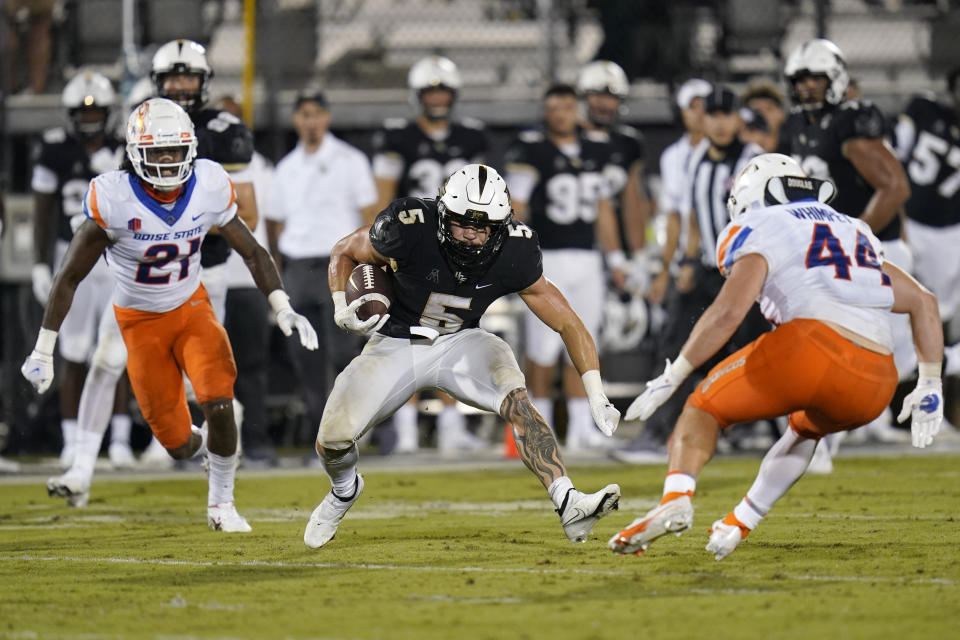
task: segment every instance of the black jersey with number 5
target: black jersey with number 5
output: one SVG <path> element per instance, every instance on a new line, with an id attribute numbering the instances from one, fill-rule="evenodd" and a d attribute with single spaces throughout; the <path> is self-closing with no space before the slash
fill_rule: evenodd
<path id="1" fill-rule="evenodd" d="M 611 197 L 609 181 L 605 175 L 614 150 L 606 133 L 580 131 L 574 154 L 566 154 L 540 131 L 523 131 L 507 153 L 505 160 L 507 172 L 533 172 L 536 176 L 536 183 L 529 199 L 529 225 L 538 232 L 542 249 L 593 249 L 595 242 L 595 223 L 598 213 L 597 205 L 600 199 Z"/>
<path id="2" fill-rule="evenodd" d="M 900 148 L 911 190 L 911 195 L 906 204 L 907 217 L 929 226 L 950 226 L 960 222 L 960 124 L 955 110 L 926 97 L 916 97 L 910 102 L 902 119 L 907 120 L 914 130 L 912 143 L 898 139 L 898 147 L 906 143 L 910 148 Z"/>
<path id="3" fill-rule="evenodd" d="M 438 226 L 437 204 L 435 200 L 408 197 L 395 200 L 377 216 L 369 234 L 374 249 L 391 261 L 394 295 L 390 318 L 379 332 L 392 337 L 410 338 L 410 326 L 428 327 L 444 334 L 454 333 L 460 329 L 477 327 L 484 312 L 497 298 L 526 289 L 542 276 L 541 254 L 536 234 L 523 224 L 513 223 L 498 255 L 483 275 L 465 278 L 449 266 L 441 251 L 437 234 Z"/>
<path id="4" fill-rule="evenodd" d="M 789 153 L 798 161 L 809 176 L 821 179 L 831 179 L 837 187 L 837 196 L 830 206 L 852 217 L 861 217 L 875 190 L 859 173 L 843 152 L 843 144 L 852 139 L 882 139 L 887 132 L 886 120 L 877 107 L 870 103 L 853 100 L 848 100 L 835 107 L 827 107 L 811 122 L 801 108 L 794 106 L 780 136 L 789 144 Z M 900 237 L 900 216 L 894 216 L 890 223 L 876 234 L 882 240 L 894 240 Z"/>
<path id="5" fill-rule="evenodd" d="M 445 136 L 437 139 L 428 136 L 415 122 L 402 119 L 391 119 L 386 122 L 384 128 L 375 134 L 373 142 L 375 158 L 374 165 L 378 165 L 377 157 L 383 157 L 387 160 L 402 163 L 402 170 L 397 179 L 397 195 L 424 198 L 435 197 L 446 178 L 467 164 L 481 161 L 488 148 L 488 141 L 481 122 L 471 119 L 451 123 Z"/>
<path id="6" fill-rule="evenodd" d="M 213 109 L 204 109 L 191 117 L 194 123 L 198 142 L 197 157 L 212 160 L 218 163 L 229 172 L 242 170 L 251 161 L 254 148 L 252 133 L 241 120 L 229 112 Z M 205 268 L 225 263 L 231 250 L 229 244 L 222 236 L 214 234 L 205 236 L 201 250 L 201 263 Z"/>

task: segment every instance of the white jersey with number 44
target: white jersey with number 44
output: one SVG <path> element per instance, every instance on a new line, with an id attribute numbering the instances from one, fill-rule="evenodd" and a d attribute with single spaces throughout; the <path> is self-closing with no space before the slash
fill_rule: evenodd
<path id="1" fill-rule="evenodd" d="M 200 283 L 200 248 L 204 237 L 211 227 L 226 225 L 236 214 L 236 197 L 232 182 L 219 164 L 205 159 L 197 159 L 190 179 L 181 186 L 179 197 L 169 205 L 159 202 L 147 193 L 136 175 L 121 170 L 105 173 L 93 179 L 84 200 L 84 213 L 106 231 L 112 243 L 107 250 L 107 261 L 116 282 L 114 303 L 120 307 L 153 312 L 165 312 L 179 307 L 193 295 Z"/>
<path id="2" fill-rule="evenodd" d="M 717 240 L 717 263 L 723 275 L 728 276 L 736 260 L 748 254 L 761 254 L 767 262 L 768 272 L 758 301 L 766 318 L 776 324 L 802 318 L 830 321 L 889 348 L 893 348 L 889 318 L 894 299 L 889 277 L 882 271 L 882 245 L 866 223 L 838 212 L 826 204 L 810 200 L 748 211 L 727 225 Z"/>

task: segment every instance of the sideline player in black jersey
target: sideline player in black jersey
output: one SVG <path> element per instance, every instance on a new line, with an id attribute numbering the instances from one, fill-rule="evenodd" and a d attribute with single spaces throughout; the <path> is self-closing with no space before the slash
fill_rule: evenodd
<path id="1" fill-rule="evenodd" d="M 90 180 L 100 173 L 116 169 L 119 164 L 119 144 L 108 132 L 110 112 L 115 103 L 115 93 L 108 78 L 98 73 L 80 72 L 66 85 L 62 94 L 62 102 L 68 117 L 68 129 L 58 127 L 45 132 L 34 164 L 31 185 L 34 195 L 34 241 L 36 262 L 31 273 L 34 295 L 40 304 L 45 305 L 52 286 L 52 273 L 59 270 L 75 227 L 83 222 L 82 201 Z M 63 322 L 58 349 L 64 361 L 59 393 L 63 442 L 59 464 L 66 469 L 73 462 L 77 433 L 78 411 L 87 362 L 94 350 L 99 320 L 107 307 L 113 287 L 110 272 L 104 260 L 100 260 L 78 290 L 77 301 Z M 117 465 L 126 466 L 133 460 L 129 450 L 129 417 L 122 408 L 129 396 L 122 393 L 117 408 L 111 401 L 106 409 L 107 417 L 112 409 L 126 418 L 126 433 L 115 442 L 125 442 L 125 452 L 116 446 L 111 457 Z M 111 385 L 111 393 L 117 382 L 118 376 Z"/>
<path id="2" fill-rule="evenodd" d="M 518 217 L 537 231 L 544 256 L 544 272 L 566 296 L 591 335 L 596 336 L 600 327 L 605 294 L 604 257 L 597 249 L 597 243 L 606 254 L 615 286 L 622 289 L 625 283 L 623 256 L 611 196 L 610 184 L 605 175 L 612 154 L 607 133 L 579 129 L 577 93 L 572 86 L 560 84 L 549 88 L 544 97 L 544 129 L 524 131 L 507 152 L 506 164 L 511 195 Z M 527 374 L 533 403 L 549 423 L 553 423 L 551 389 L 563 345 L 557 336 L 534 315 L 527 312 L 525 320 Z M 563 367 L 563 389 L 567 402 L 568 426 L 566 444 L 572 450 L 610 445 L 593 426 L 584 393 L 568 354 Z"/>
<path id="3" fill-rule="evenodd" d="M 489 145 L 482 123 L 469 117 L 455 122 L 452 116 L 457 95 L 462 86 L 462 80 L 456 65 L 446 57 L 430 56 L 418 60 L 411 68 L 407 77 L 411 103 L 417 114 L 415 120 L 391 119 L 374 136 L 373 169 L 378 191 L 378 212 L 398 197 L 434 198 L 448 175 L 469 163 L 482 162 Z M 475 450 L 485 447 L 486 443 L 472 434 L 466 427 L 466 419 L 449 396 L 439 394 L 445 408 L 437 417 L 437 446 L 439 450 Z M 397 438 L 393 452 L 406 453 L 419 449 L 419 439 L 417 403 L 415 398 L 395 413 L 392 419 Z"/>
<path id="4" fill-rule="evenodd" d="M 358 357 L 338 376 L 324 411 L 315 447 L 332 484 L 332 489 L 310 516 L 303 539 L 309 548 L 321 547 L 333 538 L 341 520 L 363 491 L 364 480 L 356 470 L 358 458 L 357 440 L 369 429 L 392 413 L 419 389 L 436 387 L 469 404 L 498 414 L 512 425 L 520 457 L 547 489 L 558 511 L 566 535 L 573 542 L 585 541 L 597 520 L 618 506 L 619 486 L 612 484 L 593 494 L 576 492 L 561 459 L 554 433 L 527 398 L 523 375 L 508 344 L 478 326 L 481 315 L 494 300 L 515 291 L 542 320 L 561 335 L 588 390 L 594 421 L 609 436 L 616 428 L 620 417 L 603 392 L 595 343 L 559 290 L 543 276 L 536 232 L 514 221 L 505 182 L 493 168 L 473 163 L 450 175 L 437 200 L 410 198 L 397 199 L 379 214 L 372 227 L 363 227 L 339 241 L 330 256 L 329 285 L 336 304 L 336 321 L 342 328 L 362 334 L 376 332 Z M 367 299 L 364 295 L 347 306 L 344 291 L 351 271 L 359 262 L 388 266 L 393 277 L 395 300 L 388 315 L 360 321 L 355 312 Z"/>
<path id="5" fill-rule="evenodd" d="M 789 151 L 810 177 L 833 180 L 839 192 L 833 205 L 839 210 L 865 221 L 882 242 L 885 258 L 907 271 L 912 272 L 912 256 L 902 237 L 901 209 L 910 195 L 909 185 L 899 160 L 885 139 L 887 127 L 883 114 L 872 103 L 846 99 L 849 75 L 843 52 L 832 42 L 825 39 L 815 39 L 800 45 L 791 52 L 785 64 L 785 75 L 789 83 L 794 104 L 781 135 Z M 894 357 L 901 380 L 910 376 L 916 367 L 916 357 L 912 345 L 910 324 L 907 318 L 895 314 L 891 319 L 895 344 Z M 828 473 L 832 468 L 827 447 L 836 448 L 839 436 L 830 436 L 818 449 L 810 468 L 812 472 Z M 888 411 L 870 425 L 868 431 L 881 439 L 895 440 L 899 433 L 891 428 L 892 413 Z"/>
<path id="6" fill-rule="evenodd" d="M 586 118 L 580 122 L 583 130 L 607 133 L 612 150 L 609 163 L 605 172 L 611 188 L 611 200 L 618 218 L 622 236 L 632 255 L 644 249 L 646 228 L 651 214 L 652 204 L 645 190 L 643 177 L 645 146 L 642 134 L 635 129 L 618 121 L 623 101 L 628 96 L 629 82 L 622 68 L 614 62 L 599 60 L 585 65 L 578 76 L 577 89 L 586 104 Z M 640 287 L 644 289 L 648 275 L 644 264 L 638 255 L 633 255 L 634 265 L 632 270 Z"/>
<path id="7" fill-rule="evenodd" d="M 253 152 L 253 135 L 241 120 L 227 111 L 205 107 L 208 97 L 208 80 L 214 76 L 202 45 L 190 40 L 178 39 L 162 45 L 152 59 L 151 78 L 155 83 L 157 95 L 177 102 L 190 116 L 195 126 L 198 142 L 197 157 L 217 161 L 230 175 L 237 193 L 238 215 L 252 231 L 256 226 L 258 217 L 252 177 L 244 171 L 251 160 Z M 218 234 L 212 233 L 207 235 L 201 248 L 201 263 L 204 270 L 203 282 L 208 291 L 218 320 L 223 321 L 226 293 L 225 264 L 231 250 L 228 243 Z"/>

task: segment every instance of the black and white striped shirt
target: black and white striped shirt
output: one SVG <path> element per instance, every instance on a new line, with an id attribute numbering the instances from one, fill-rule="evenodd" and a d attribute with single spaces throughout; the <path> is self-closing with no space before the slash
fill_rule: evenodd
<path id="1" fill-rule="evenodd" d="M 703 147 L 697 150 L 697 155 L 692 158 L 689 172 L 685 206 L 681 211 L 685 215 L 694 214 L 700 229 L 700 241 L 701 261 L 705 266 L 716 268 L 716 247 L 717 237 L 729 221 L 726 206 L 726 201 L 734 179 L 744 165 L 757 155 L 763 153 L 763 149 L 754 144 L 745 145 L 737 141 L 728 149 L 723 159 L 718 161 L 712 159 L 708 151 L 710 147 Z"/>

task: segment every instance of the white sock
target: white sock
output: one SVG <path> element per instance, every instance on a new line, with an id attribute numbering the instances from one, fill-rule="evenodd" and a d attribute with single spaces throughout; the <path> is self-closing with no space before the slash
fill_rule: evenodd
<path id="1" fill-rule="evenodd" d="M 591 431 L 597 431 L 592 416 L 588 399 L 576 397 L 567 399 L 567 408 L 568 418 L 567 437 L 574 433 L 592 435 Z"/>
<path id="2" fill-rule="evenodd" d="M 559 510 L 567 496 L 569 490 L 575 488 L 571 480 L 568 476 L 563 476 L 553 481 L 549 487 L 548 492 L 556 508 Z"/>
<path id="3" fill-rule="evenodd" d="M 778 499 L 783 496 L 798 479 L 804 474 L 817 446 L 817 440 L 804 438 L 789 428 L 786 433 L 775 443 L 763 458 L 757 477 L 746 496 L 756 511 L 762 515 L 768 513 Z M 747 521 L 741 520 L 745 525 L 750 526 Z"/>
<path id="4" fill-rule="evenodd" d="M 414 450 L 418 448 L 419 444 L 418 415 L 418 410 L 415 402 L 407 402 L 395 411 L 392 417 L 398 440 L 398 448 L 405 450 Z"/>
<path id="5" fill-rule="evenodd" d="M 83 430 L 100 434 L 101 438 L 106 431 L 114 404 L 117 382 L 120 377 L 101 367 L 93 365 L 84 381 L 78 412 L 78 423 Z M 127 431 L 127 442 L 129 442 L 129 425 Z"/>
<path id="6" fill-rule="evenodd" d="M 553 402 L 552 398 L 548 397 L 531 397 L 531 402 L 540 415 L 541 415 L 548 426 L 555 431 L 554 425 Z"/>
<path id="7" fill-rule="evenodd" d="M 751 530 L 755 529 L 766 514 L 759 511 L 757 506 L 752 503 L 747 497 L 744 497 L 734 510 L 734 515 L 739 522 Z"/>
<path id="8" fill-rule="evenodd" d="M 437 428 L 441 430 L 447 430 L 455 432 L 461 432 L 466 431 L 466 417 L 459 411 L 454 404 L 449 406 L 445 406 L 437 418 Z"/>
<path id="9" fill-rule="evenodd" d="M 330 479 L 334 495 L 345 500 L 351 499 L 355 494 L 357 478 L 356 466 L 359 458 L 358 446 L 354 445 L 340 457 L 332 461 L 322 456 L 320 457 L 322 465 Z"/>
<path id="10" fill-rule="evenodd" d="M 209 464 L 209 476 L 208 505 L 211 506 L 234 501 L 234 493 L 236 454 L 229 456 L 222 456 L 209 452 L 208 456 Z"/>
<path id="11" fill-rule="evenodd" d="M 77 439 L 78 421 L 75 419 L 61 419 L 61 425 L 63 444 L 64 448 L 75 445 Z"/>
<path id="12" fill-rule="evenodd" d="M 678 494 L 695 493 L 697 479 L 693 476 L 679 471 L 675 471 L 667 474 L 664 482 L 663 493 L 664 497 L 672 493 Z"/>
<path id="13" fill-rule="evenodd" d="M 102 435 L 91 431 L 83 430 L 77 430 L 76 439 L 75 453 L 72 465 L 70 469 L 70 473 L 81 474 L 88 479 L 92 478 L 94 471 L 94 467 L 98 456 L 102 441 Z"/>
<path id="14" fill-rule="evenodd" d="M 129 446 L 132 421 L 130 416 L 126 414 L 114 414 L 110 420 L 111 439 L 111 443 L 125 444 Z"/>

